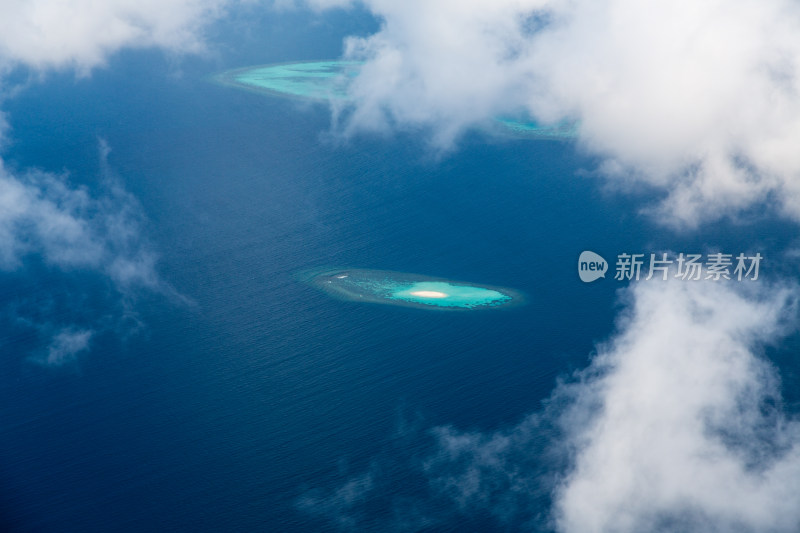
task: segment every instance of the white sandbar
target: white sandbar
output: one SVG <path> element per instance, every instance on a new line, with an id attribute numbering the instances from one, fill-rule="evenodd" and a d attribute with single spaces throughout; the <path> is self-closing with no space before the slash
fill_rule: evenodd
<path id="1" fill-rule="evenodd" d="M 446 298 L 448 295 L 442 292 L 436 291 L 420 290 L 422 291 L 415 291 L 410 293 L 411 295 L 419 297 L 428 298 Z"/>

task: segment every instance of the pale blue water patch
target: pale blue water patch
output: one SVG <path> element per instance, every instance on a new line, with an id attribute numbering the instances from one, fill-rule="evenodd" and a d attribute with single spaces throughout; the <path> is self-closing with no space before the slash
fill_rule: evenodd
<path id="1" fill-rule="evenodd" d="M 450 309 L 466 309 L 493 308 L 523 303 L 522 294 L 511 289 L 478 285 L 470 283 L 452 281 L 415 274 L 377 270 L 357 269 L 327 269 L 303 272 L 299 275 L 301 279 L 337 298 L 352 301 L 398 305 L 408 307 Z"/>
<path id="2" fill-rule="evenodd" d="M 326 60 L 328 61 L 312 61 L 245 67 L 224 72 L 216 76 L 215 80 L 226 85 L 267 94 L 324 101 L 348 99 L 347 88 L 349 82 L 358 76 L 362 62 L 354 61 Z M 542 124 L 528 118 L 516 118 L 504 116 L 494 119 L 506 132 L 516 136 L 544 139 L 567 140 L 576 137 L 578 130 L 577 122 L 563 122 L 555 124 Z"/>
<path id="3" fill-rule="evenodd" d="M 390 299 L 400 300 L 441 307 L 473 308 L 483 306 L 497 306 L 512 298 L 508 295 L 498 291 L 481 287 L 453 284 L 445 282 L 417 282 L 410 286 L 406 286 L 392 293 Z"/>

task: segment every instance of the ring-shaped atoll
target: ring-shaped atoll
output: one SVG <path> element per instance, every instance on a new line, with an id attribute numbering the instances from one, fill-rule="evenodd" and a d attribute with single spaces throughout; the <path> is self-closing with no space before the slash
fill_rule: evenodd
<path id="1" fill-rule="evenodd" d="M 346 90 L 349 80 L 358 75 L 362 62 L 332 60 L 328 61 L 309 61 L 252 66 L 226 71 L 216 75 L 214 79 L 221 84 L 269 95 L 326 101 L 348 99 Z"/>
<path id="2" fill-rule="evenodd" d="M 303 281 L 338 299 L 352 301 L 384 304 L 429 309 L 455 310 L 492 309 L 507 307 L 523 303 L 523 297 L 520 292 L 507 288 L 462 282 L 415 274 L 378 270 L 341 268 L 343 269 L 323 269 L 301 272 L 299 278 Z"/>
<path id="3" fill-rule="evenodd" d="M 358 61 L 324 60 L 273 64 L 244 67 L 220 73 L 214 77 L 217 82 L 232 87 L 269 95 L 320 101 L 348 100 L 347 86 L 359 73 L 363 63 Z M 537 139 L 566 140 L 573 138 L 577 135 L 577 124 L 573 122 L 564 122 L 556 124 L 542 124 L 520 117 L 501 116 L 495 119 L 499 130 L 516 137 L 525 137 Z"/>

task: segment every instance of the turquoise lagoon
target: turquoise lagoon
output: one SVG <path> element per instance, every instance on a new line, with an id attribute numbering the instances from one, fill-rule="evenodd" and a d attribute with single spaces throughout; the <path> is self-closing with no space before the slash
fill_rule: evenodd
<path id="1" fill-rule="evenodd" d="M 521 304 L 523 300 L 520 292 L 510 289 L 449 280 L 421 275 L 380 270 L 360 269 L 326 269 L 300 273 L 300 279 L 336 298 L 352 301 L 375 303 L 432 309 L 445 309 L 460 310 L 498 308 Z"/>
<path id="2" fill-rule="evenodd" d="M 347 84 L 358 75 L 362 63 L 357 61 L 326 60 L 285 63 L 244 67 L 224 72 L 215 76 L 216 81 L 225 85 L 265 94 L 322 101 L 339 100 L 347 100 Z M 541 124 L 521 117 L 498 117 L 496 121 L 506 133 L 516 136 L 543 139 L 566 140 L 577 136 L 577 126 L 574 122 L 554 124 Z"/>

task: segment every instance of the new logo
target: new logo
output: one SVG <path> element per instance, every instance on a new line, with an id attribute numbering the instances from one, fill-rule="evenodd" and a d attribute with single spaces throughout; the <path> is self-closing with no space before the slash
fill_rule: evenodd
<path id="1" fill-rule="evenodd" d="M 581 281 L 588 283 L 596 280 L 600 278 L 604 278 L 605 274 L 608 269 L 608 264 L 603 257 L 591 251 L 583 251 L 580 255 L 578 262 L 578 271 Z"/>

